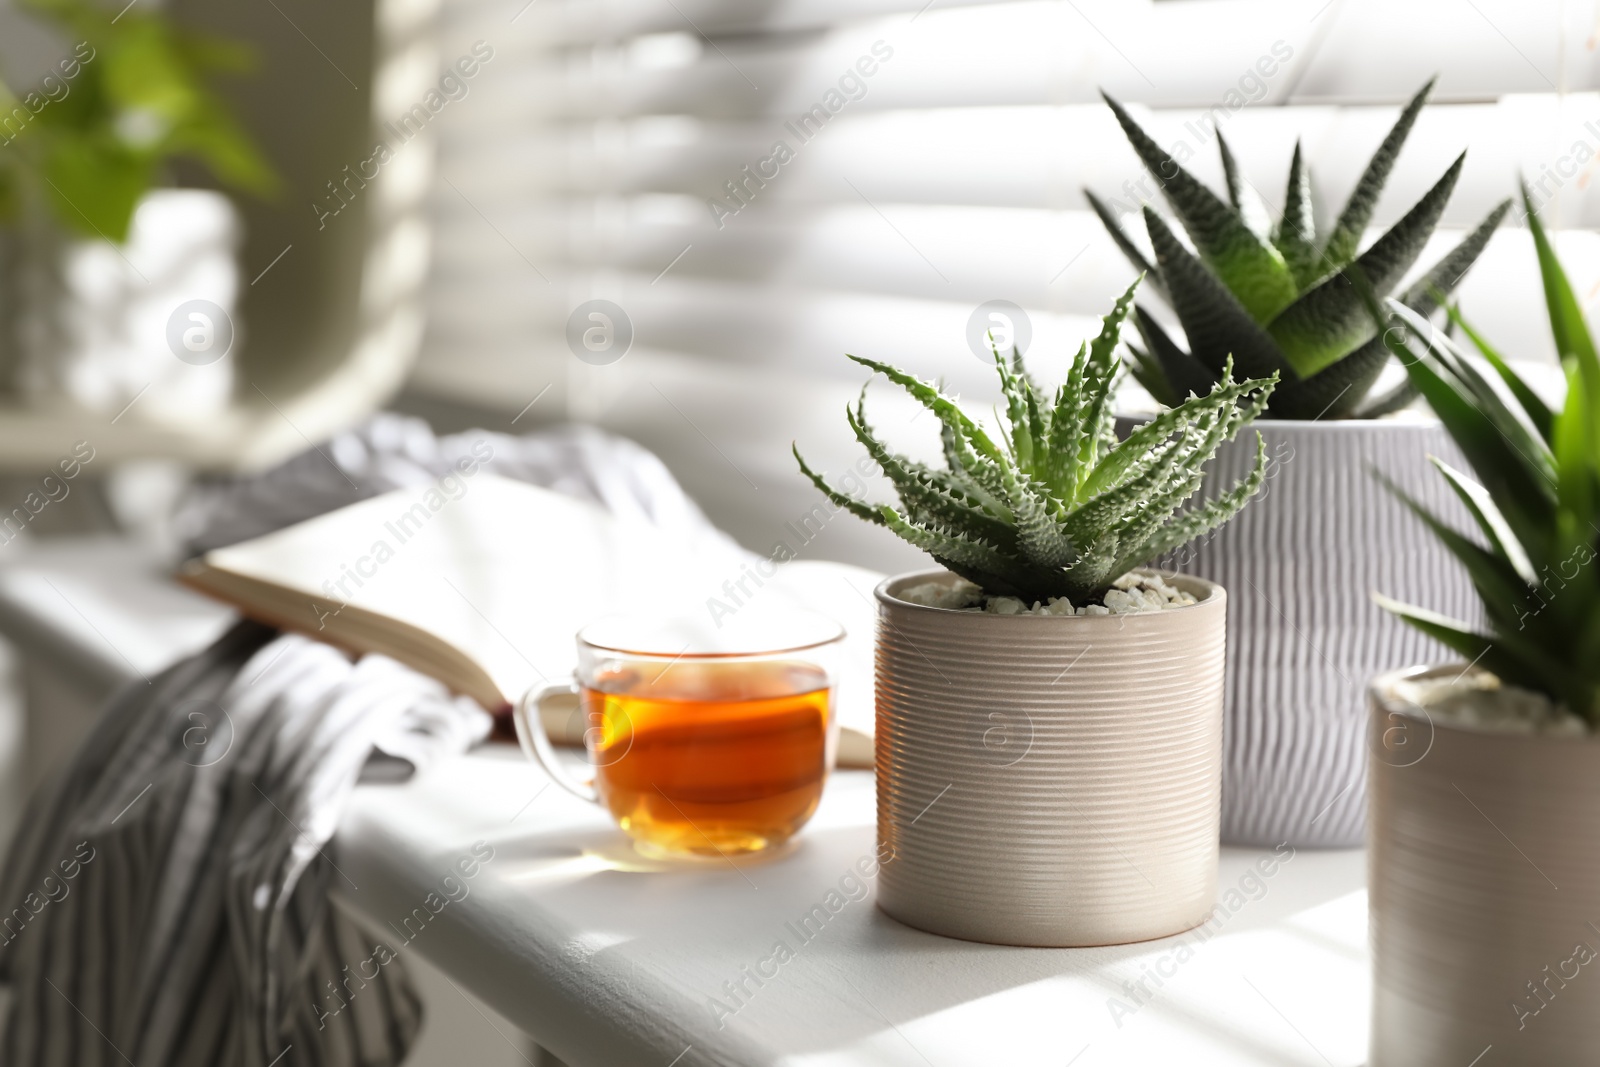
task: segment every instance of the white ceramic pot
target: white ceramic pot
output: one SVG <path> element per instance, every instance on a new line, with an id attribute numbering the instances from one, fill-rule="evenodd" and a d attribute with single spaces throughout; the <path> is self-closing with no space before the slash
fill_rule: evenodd
<path id="1" fill-rule="evenodd" d="M 1255 462 L 1255 429 L 1263 433 L 1271 465 L 1265 489 L 1236 518 L 1209 536 L 1159 561 L 1161 566 L 1215 581 L 1229 591 L 1222 839 L 1230 844 L 1347 847 L 1361 845 L 1365 829 L 1365 682 L 1383 671 L 1444 658 L 1446 649 L 1372 604 L 1373 589 L 1468 621 L 1478 617 L 1478 601 L 1466 574 L 1420 521 L 1371 473 L 1378 470 L 1435 513 L 1461 527 L 1471 522 L 1446 482 L 1426 458 L 1433 453 L 1464 469 L 1460 454 L 1436 420 L 1408 414 L 1403 420 L 1259 421 L 1219 450 L 1196 503 L 1212 498 L 1244 476 Z"/>
<path id="2" fill-rule="evenodd" d="M 225 195 L 209 190 L 166 189 L 149 192 L 136 207 L 126 244 L 71 238 L 40 227 L 31 231 L 18 276 L 20 286 L 17 383 L 22 394 L 37 405 L 66 404 L 115 416 L 137 399 L 128 419 L 193 420 L 212 416 L 226 407 L 233 393 L 234 314 L 240 287 L 238 256 L 242 228 L 235 208 Z"/>
<path id="3" fill-rule="evenodd" d="M 1461 666 L 1391 672 L 1371 684 L 1369 893 L 1375 989 L 1369 1067 L 1465 1067 L 1471 1063 L 1559 1067 L 1600 1064 L 1600 851 L 1600 740 L 1488 733 L 1443 725 L 1395 695 L 1395 681 L 1408 677 L 1457 677 Z"/>
<path id="4" fill-rule="evenodd" d="M 1213 907 L 1217 874 L 1226 594 L 1213 583 L 1185 577 L 1167 578 L 1198 599 L 1195 605 L 1141 614 L 1071 617 L 1007 616 L 925 607 L 899 599 L 898 592 L 921 581 L 955 579 L 942 570 L 893 577 L 877 586 L 876 747 L 879 842 L 885 855 L 876 900 L 887 914 L 921 930 L 978 941 L 1029 946 L 1085 946 L 1133 942 L 1177 933 L 1203 923 Z"/>

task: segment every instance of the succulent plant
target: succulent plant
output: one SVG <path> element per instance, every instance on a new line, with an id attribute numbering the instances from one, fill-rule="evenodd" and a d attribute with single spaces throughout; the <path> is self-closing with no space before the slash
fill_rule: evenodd
<path id="1" fill-rule="evenodd" d="M 1366 400 L 1390 355 L 1368 310 L 1367 292 L 1387 297 L 1416 260 L 1441 217 L 1461 169 L 1464 153 L 1402 218 L 1358 256 L 1361 240 L 1391 169 L 1431 89 L 1431 81 L 1413 97 L 1368 164 L 1331 231 L 1319 240 L 1313 216 L 1310 173 L 1297 141 L 1291 163 L 1283 214 L 1275 225 L 1240 170 L 1220 130 L 1216 133 L 1229 195 L 1226 201 L 1192 176 L 1148 135 L 1116 100 L 1104 95 L 1136 152 L 1159 185 L 1196 251 L 1186 248 L 1161 216 L 1146 205 L 1142 211 L 1155 261 L 1150 263 L 1107 205 L 1086 188 L 1085 195 L 1123 253 L 1152 280 L 1181 324 L 1189 347 L 1181 348 L 1142 306 L 1134 317 L 1145 347 L 1133 349 L 1132 373 L 1157 401 L 1169 406 L 1217 381 L 1229 355 L 1245 375 L 1282 377 L 1268 410 L 1272 417 L 1291 419 L 1372 417 L 1400 408 L 1416 397 L 1409 380 L 1383 396 Z M 1400 296 L 1398 302 L 1417 315 L 1429 316 L 1476 260 L 1511 204 L 1499 204 L 1471 233 Z"/>
<path id="2" fill-rule="evenodd" d="M 1114 432 L 1111 395 L 1121 362 L 1117 349 L 1120 332 L 1138 285 L 1137 279 L 1103 320 L 1099 335 L 1079 348 L 1067 378 L 1051 398 L 1031 379 L 1015 349 L 1009 361 L 996 349 L 995 360 L 1007 411 L 999 444 L 935 386 L 881 362 L 856 355 L 848 357 L 890 379 L 938 417 L 947 469 L 936 469 L 890 451 L 867 424 L 865 390 L 846 417 L 855 435 L 894 485 L 902 508 L 869 505 L 834 489 L 793 450 L 801 470 L 833 503 L 867 521 L 883 525 L 992 596 L 1014 596 L 1030 603 L 1063 596 L 1077 604 L 1096 601 L 1123 574 L 1204 534 L 1231 518 L 1261 486 L 1266 466 L 1265 447 L 1259 435 L 1253 471 L 1210 503 L 1179 513 L 1181 506 L 1201 485 L 1201 470 L 1220 446 L 1263 409 L 1276 381 L 1271 377 L 1234 382 L 1230 363 L 1206 396 L 1189 398 L 1145 423 L 1119 444 Z"/>
<path id="3" fill-rule="evenodd" d="M 1433 460 L 1477 523 L 1478 539 L 1454 529 L 1395 489 L 1466 568 L 1483 604 L 1486 634 L 1427 610 L 1377 596 L 1381 605 L 1507 683 L 1542 693 L 1600 727 L 1600 575 L 1593 563 L 1600 548 L 1600 358 L 1571 287 L 1524 188 L 1523 195 L 1539 263 L 1551 327 L 1568 382 L 1564 407 L 1554 412 L 1494 348 L 1452 308 L 1451 317 L 1483 358 L 1478 364 L 1410 308 L 1394 309 L 1407 328 L 1386 330 L 1386 340 L 1477 475 L 1476 481 L 1438 459 Z"/>

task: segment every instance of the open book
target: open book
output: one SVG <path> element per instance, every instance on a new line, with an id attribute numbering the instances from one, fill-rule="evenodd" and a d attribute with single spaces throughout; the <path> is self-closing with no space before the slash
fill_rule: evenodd
<path id="1" fill-rule="evenodd" d="M 576 662 L 574 635 L 587 621 L 615 611 L 730 612 L 755 603 L 809 608 L 840 621 L 849 635 L 837 695 L 841 734 L 839 764 L 872 767 L 872 638 L 876 612 L 871 591 L 882 575 L 849 565 L 799 560 L 781 564 L 770 578 L 759 575 L 754 558 L 720 539 L 621 522 L 591 504 L 484 472 L 375 497 L 244 543 L 212 551 L 183 567 L 179 580 L 262 621 L 311 635 L 355 652 L 377 652 L 393 657 L 502 714 L 532 686 L 569 679 Z M 578 743 L 585 727 L 573 700 L 547 700 L 540 714 L 554 742 Z"/>

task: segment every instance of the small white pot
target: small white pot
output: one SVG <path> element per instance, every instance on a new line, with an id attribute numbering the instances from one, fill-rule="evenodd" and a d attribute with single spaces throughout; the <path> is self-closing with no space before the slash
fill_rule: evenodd
<path id="1" fill-rule="evenodd" d="M 128 418 L 190 421 L 214 415 L 226 407 L 233 394 L 236 303 L 240 289 L 238 255 L 242 227 L 236 210 L 226 196 L 210 190 L 166 189 L 149 192 L 136 207 L 126 244 L 66 237 L 43 230 L 33 231 L 20 271 L 18 387 L 36 405 L 66 404 L 115 416 L 138 398 Z"/>
<path id="2" fill-rule="evenodd" d="M 1394 683 L 1406 677 L 1459 677 L 1461 666 L 1391 672 L 1370 684 L 1370 926 L 1374 963 L 1374 996 L 1370 1067 L 1463 1067 L 1474 1062 L 1539 1067 L 1571 1067 L 1600 1060 L 1600 848 L 1600 740 L 1494 733 L 1447 726 L 1396 696 Z"/>
<path id="3" fill-rule="evenodd" d="M 876 754 L 879 841 L 885 856 L 876 900 L 885 912 L 908 925 L 944 935 L 1000 944 L 1061 947 L 1126 943 L 1174 934 L 1203 923 L 1214 904 L 1217 872 L 1226 595 L 1219 586 L 1195 578 L 1163 576 L 1199 601 L 1194 605 L 1147 613 L 1073 617 L 1006 616 L 919 606 L 899 599 L 899 591 L 927 580 L 955 580 L 944 571 L 929 571 L 890 578 L 877 587 Z"/>

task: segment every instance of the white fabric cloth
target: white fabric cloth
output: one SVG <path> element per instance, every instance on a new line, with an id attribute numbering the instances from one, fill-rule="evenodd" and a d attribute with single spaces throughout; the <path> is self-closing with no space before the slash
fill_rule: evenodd
<path id="1" fill-rule="evenodd" d="M 479 468 L 597 503 L 622 520 L 725 539 L 684 492 L 659 458 L 634 442 L 583 425 L 567 425 L 520 437 L 479 429 L 437 438 L 421 419 L 383 412 L 366 423 L 259 476 L 204 483 L 190 494 L 175 520 L 176 531 L 194 553 L 248 539 L 383 492 L 429 482 L 449 472 L 456 462 L 487 447 L 493 454 Z"/>

